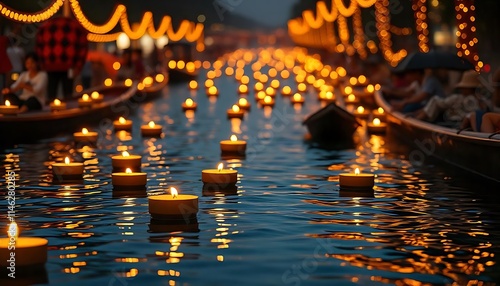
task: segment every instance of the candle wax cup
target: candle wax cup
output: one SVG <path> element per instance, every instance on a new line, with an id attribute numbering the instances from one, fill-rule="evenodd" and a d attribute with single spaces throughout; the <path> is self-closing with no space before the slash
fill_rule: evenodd
<path id="1" fill-rule="evenodd" d="M 190 106 L 186 105 L 186 103 L 182 103 L 182 107 L 184 111 L 191 110 L 195 110 L 197 109 L 197 105 L 198 104 L 194 103 Z"/>
<path id="2" fill-rule="evenodd" d="M 209 184 L 225 185 L 234 184 L 237 182 L 237 172 L 236 170 L 224 169 L 220 170 L 216 169 L 208 169 L 202 171 L 202 182 Z"/>
<path id="3" fill-rule="evenodd" d="M 84 100 L 80 98 L 79 100 L 78 98 L 78 106 L 83 108 L 84 107 L 91 107 L 93 103 L 91 100 L 85 101 Z"/>
<path id="4" fill-rule="evenodd" d="M 0 108 L 0 114 L 9 115 L 16 115 L 18 112 L 18 106 L 14 105 L 8 106 L 5 105 L 1 105 Z"/>
<path id="5" fill-rule="evenodd" d="M 124 124 L 123 122 L 122 124 L 119 120 L 115 120 L 113 123 L 114 127 L 114 130 L 131 130 L 132 128 L 132 121 L 130 120 L 125 120 Z"/>
<path id="6" fill-rule="evenodd" d="M 67 106 L 66 103 L 62 103 L 58 105 L 53 104 L 55 103 L 50 103 L 50 107 L 51 111 L 58 111 L 65 110 Z"/>
<path id="7" fill-rule="evenodd" d="M 382 122 L 378 125 L 375 125 L 371 122 L 367 124 L 368 131 L 371 133 L 385 133 L 386 131 L 387 124 Z"/>
<path id="8" fill-rule="evenodd" d="M 160 125 L 156 125 L 153 127 L 148 126 L 150 125 L 145 125 L 141 126 L 141 134 L 144 136 L 160 136 L 162 132 L 162 126 Z"/>
<path id="9" fill-rule="evenodd" d="M 148 201 L 148 205 L 149 211 L 153 218 L 160 219 L 165 219 L 175 217 L 191 217 L 196 215 L 198 211 L 198 196 L 193 195 L 181 194 L 177 195 L 174 199 L 171 194 L 161 195 L 149 196 Z"/>
<path id="10" fill-rule="evenodd" d="M 7 261 L 11 256 L 11 252 L 15 252 L 15 266 L 40 265 L 46 263 L 47 259 L 47 250 L 48 240 L 43 238 L 33 237 L 17 237 L 15 245 L 15 249 L 9 250 L 9 238 L 0 238 L 0 267 L 9 267 L 11 262 Z"/>
<path id="11" fill-rule="evenodd" d="M 360 113 L 356 110 L 355 109 L 354 114 L 356 117 L 365 119 L 368 118 L 369 114 L 370 115 L 369 111 L 365 110 L 361 113 Z"/>
<path id="12" fill-rule="evenodd" d="M 140 171 L 141 165 L 141 161 L 142 157 L 139 155 L 131 155 L 127 156 L 117 155 L 116 156 L 112 156 L 112 165 L 113 169 L 124 171 L 128 168 L 129 168 L 133 171 Z"/>
<path id="13" fill-rule="evenodd" d="M 374 175 L 372 174 L 366 174 L 362 173 L 357 175 L 352 173 L 343 173 L 339 175 L 339 184 L 341 189 L 369 189 L 373 188 L 374 184 Z"/>
<path id="14" fill-rule="evenodd" d="M 247 141 L 240 140 L 234 141 L 228 140 L 224 140 L 220 142 L 221 153 L 245 153 L 247 143 L 245 142 Z"/>
<path id="15" fill-rule="evenodd" d="M 227 110 L 227 117 L 230 118 L 240 118 L 240 119 L 244 117 L 244 112 L 241 110 L 237 112 L 236 112 L 231 109 Z"/>
<path id="16" fill-rule="evenodd" d="M 104 98 L 105 97 L 101 94 L 100 93 L 99 97 L 95 98 L 92 97 L 91 99 L 93 103 L 99 103 L 103 102 Z"/>
<path id="17" fill-rule="evenodd" d="M 146 173 L 138 172 L 129 173 L 121 172 L 115 172 L 117 173 L 112 173 L 112 182 L 113 186 L 124 187 L 145 187 L 147 183 L 147 175 Z"/>
<path id="18" fill-rule="evenodd" d="M 73 162 L 68 163 L 70 164 L 62 163 L 56 163 L 52 164 L 52 168 L 53 174 L 57 176 L 61 176 L 82 175 L 84 170 L 84 166 L 83 163 Z"/>
<path id="19" fill-rule="evenodd" d="M 266 102 L 262 99 L 263 100 L 259 100 L 259 103 L 263 106 L 265 106 L 274 107 L 275 103 L 274 100 L 270 102 Z"/>
<path id="20" fill-rule="evenodd" d="M 97 132 L 92 132 L 90 131 L 86 134 L 81 133 L 83 132 L 78 132 L 74 133 L 74 141 L 79 142 L 88 142 L 93 143 L 97 142 L 98 134 Z"/>

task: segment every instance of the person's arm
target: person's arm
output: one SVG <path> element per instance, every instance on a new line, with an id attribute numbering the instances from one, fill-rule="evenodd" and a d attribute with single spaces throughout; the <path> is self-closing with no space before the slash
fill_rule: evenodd
<path id="1" fill-rule="evenodd" d="M 406 105 L 407 104 L 421 102 L 428 98 L 430 96 L 431 96 L 430 94 L 424 91 L 423 91 L 419 93 L 409 97 L 405 99 L 403 99 L 403 103 Z"/>
<path id="2" fill-rule="evenodd" d="M 25 72 L 22 72 L 16 82 L 13 83 L 10 88 L 7 92 L 7 93 L 10 92 L 14 93 L 24 88 L 25 88 L 26 84 L 25 83 L 25 78 L 27 73 Z"/>

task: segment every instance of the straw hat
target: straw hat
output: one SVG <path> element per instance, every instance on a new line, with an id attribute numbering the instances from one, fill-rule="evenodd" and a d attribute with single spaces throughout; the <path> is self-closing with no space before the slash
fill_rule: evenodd
<path id="1" fill-rule="evenodd" d="M 468 70 L 470 71 L 465 71 L 462 75 L 461 81 L 457 83 L 456 87 L 459 88 L 476 88 L 481 86 L 481 82 L 479 80 L 479 75 L 476 71 L 472 70 Z"/>

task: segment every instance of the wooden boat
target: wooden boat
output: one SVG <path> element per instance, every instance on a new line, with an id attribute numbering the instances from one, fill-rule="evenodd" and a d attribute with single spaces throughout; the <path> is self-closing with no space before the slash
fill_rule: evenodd
<path id="1" fill-rule="evenodd" d="M 418 164 L 424 163 L 424 159 L 430 155 L 451 164 L 494 181 L 500 182 L 500 134 L 491 134 L 468 131 L 463 131 L 426 122 L 411 118 L 404 114 L 399 112 L 393 111 L 391 107 L 380 92 L 375 92 L 375 102 L 386 111 L 386 115 L 388 126 L 388 135 L 395 137 L 414 148 L 409 154 L 409 160 Z"/>
<path id="2" fill-rule="evenodd" d="M 330 103 L 323 108 L 312 114 L 305 119 L 303 123 L 308 129 L 310 136 L 310 140 L 325 145 L 336 145 L 331 143 L 337 143 L 341 146 L 350 145 L 353 141 L 353 134 L 356 129 L 360 125 L 353 115 L 348 112 L 334 103 Z"/>

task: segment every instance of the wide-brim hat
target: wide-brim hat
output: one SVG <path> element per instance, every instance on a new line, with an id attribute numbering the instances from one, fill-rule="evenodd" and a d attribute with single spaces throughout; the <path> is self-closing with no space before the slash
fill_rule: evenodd
<path id="1" fill-rule="evenodd" d="M 457 83 L 455 87 L 458 88 L 476 88 L 481 86 L 482 85 L 479 79 L 479 75 L 476 71 L 472 70 L 468 70 L 470 71 L 465 71 L 462 75 L 461 81 Z"/>

